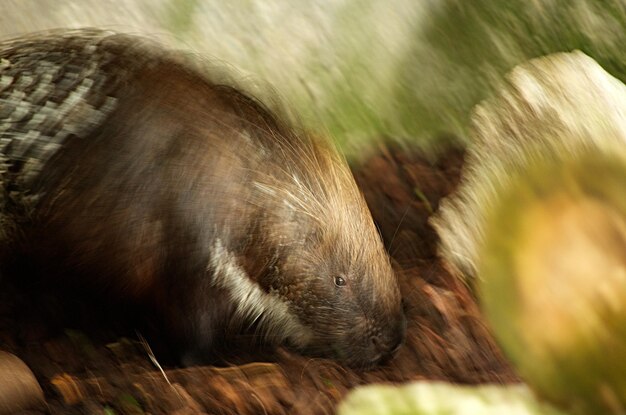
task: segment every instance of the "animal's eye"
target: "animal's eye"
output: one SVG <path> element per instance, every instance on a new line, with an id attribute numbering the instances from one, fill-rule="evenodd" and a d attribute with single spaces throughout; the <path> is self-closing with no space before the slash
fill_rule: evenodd
<path id="1" fill-rule="evenodd" d="M 346 285 L 346 281 L 344 277 L 340 276 L 335 276 L 334 281 L 335 285 L 339 287 L 344 286 Z"/>

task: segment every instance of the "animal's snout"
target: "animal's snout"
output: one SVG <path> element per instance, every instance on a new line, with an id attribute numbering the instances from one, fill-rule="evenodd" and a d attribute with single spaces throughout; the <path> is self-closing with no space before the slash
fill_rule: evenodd
<path id="1" fill-rule="evenodd" d="M 385 333 L 379 333 L 371 336 L 370 341 L 373 349 L 377 352 L 374 361 L 383 363 L 390 360 L 398 351 L 404 342 L 406 335 L 406 319 L 403 317 L 397 326 Z"/>

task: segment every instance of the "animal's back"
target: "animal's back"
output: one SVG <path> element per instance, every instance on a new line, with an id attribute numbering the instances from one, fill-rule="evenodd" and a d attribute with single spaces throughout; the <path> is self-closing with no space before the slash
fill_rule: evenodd
<path id="1" fill-rule="evenodd" d="M 128 296 L 147 296 L 154 300 L 155 292 L 168 290 L 157 277 L 168 269 L 185 276 L 190 268 L 205 269 L 214 233 L 219 231 L 219 220 L 228 221 L 234 211 L 240 211 L 237 228 L 246 228 L 245 203 L 237 199 L 247 170 L 254 170 L 259 129 L 277 129 L 271 118 L 256 102 L 232 88 L 213 84 L 183 62 L 183 58 L 140 38 L 95 30 L 78 30 L 31 36 L 0 44 L 0 135 L 2 244 L 21 247 L 31 255 L 53 265 L 46 267 L 90 276 L 96 286 L 105 286 Z"/>

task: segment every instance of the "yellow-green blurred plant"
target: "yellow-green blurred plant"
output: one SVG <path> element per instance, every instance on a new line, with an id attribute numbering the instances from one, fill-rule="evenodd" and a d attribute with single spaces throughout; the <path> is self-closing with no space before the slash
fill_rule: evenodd
<path id="1" fill-rule="evenodd" d="M 431 382 L 421 381 L 400 386 L 384 385 L 371 385 L 357 388 L 344 399 L 338 409 L 337 415 L 501 415 L 505 414 L 526 415 L 565 415 L 565 413 L 537 400 L 529 390 L 524 385 L 495 385 L 463 386 L 440 382 Z"/>
<path id="2" fill-rule="evenodd" d="M 541 395 L 578 414 L 624 414 L 626 409 L 626 159 L 620 151 L 613 154 L 591 150 L 566 160 L 556 160 L 551 157 L 534 160 L 522 174 L 513 175 L 486 216 L 485 243 L 479 251 L 479 292 L 483 308 L 502 346 L 525 380 Z"/>

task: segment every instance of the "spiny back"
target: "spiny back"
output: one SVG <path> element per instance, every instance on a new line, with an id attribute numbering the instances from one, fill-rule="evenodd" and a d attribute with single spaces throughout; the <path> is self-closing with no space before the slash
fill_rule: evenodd
<path id="1" fill-rule="evenodd" d="M 47 33 L 0 42 L 0 170 L 2 185 L 6 188 L 7 184 L 13 182 L 23 189 L 28 189 L 51 157 L 55 154 L 70 137 L 82 138 L 88 136 L 116 107 L 115 91 L 131 76 L 133 67 L 146 63 L 147 54 L 139 53 L 140 48 L 130 41 L 131 37 L 98 30 L 77 30 Z"/>

